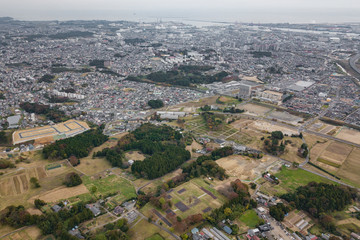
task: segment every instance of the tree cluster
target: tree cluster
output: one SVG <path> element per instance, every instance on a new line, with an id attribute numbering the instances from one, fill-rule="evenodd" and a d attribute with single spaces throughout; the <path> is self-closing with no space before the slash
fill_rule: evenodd
<path id="1" fill-rule="evenodd" d="M 329 184 L 312 182 L 307 185 L 297 188 L 295 192 L 282 195 L 281 197 L 297 208 L 297 209 L 304 210 L 311 214 L 314 218 L 319 218 L 321 214 L 334 211 L 340 211 L 344 210 L 347 205 L 351 203 L 356 196 L 356 190 L 346 187 Z"/>
<path id="2" fill-rule="evenodd" d="M 93 157 L 105 157 L 107 161 L 109 161 L 113 167 L 117 167 L 124 168 L 126 167 L 126 165 L 124 161 L 125 160 L 125 156 L 123 151 L 120 147 L 116 146 L 117 147 L 109 148 L 105 148 L 101 151 L 94 153 Z"/>
<path id="3" fill-rule="evenodd" d="M 216 130 L 214 131 L 222 130 L 224 123 L 221 117 L 223 116 L 215 115 L 214 113 L 210 112 L 205 112 L 201 114 L 201 115 L 206 123 L 207 127 L 211 130 Z"/>
<path id="4" fill-rule="evenodd" d="M 80 134 L 70 138 L 59 140 L 52 144 L 48 145 L 43 148 L 43 154 L 46 159 L 64 159 L 68 158 L 73 155 L 78 158 L 82 158 L 87 156 L 93 148 L 99 146 L 109 139 L 106 135 L 103 135 L 101 129 L 93 129 Z"/>
<path id="5" fill-rule="evenodd" d="M 52 83 L 52 82 L 55 77 L 54 75 L 46 74 L 42 76 L 38 81 L 39 83 L 44 82 L 48 83 Z"/>
<path id="6" fill-rule="evenodd" d="M 74 172 L 70 173 L 65 176 L 64 184 L 68 187 L 72 187 L 80 185 L 82 182 L 82 180 L 78 174 Z"/>
<path id="7" fill-rule="evenodd" d="M 181 66 L 177 69 L 175 69 L 165 72 L 161 71 L 148 74 L 145 78 L 155 82 L 164 83 L 173 85 L 184 86 L 190 86 L 193 84 L 207 84 L 221 81 L 229 74 L 223 71 L 213 75 L 206 75 L 202 73 L 206 69 L 210 70 L 208 66 Z M 140 79 L 132 77 L 131 79 L 129 76 L 128 80 L 140 81 Z"/>
<path id="8" fill-rule="evenodd" d="M 232 108 L 226 108 L 222 111 L 225 113 L 242 113 L 246 111 L 242 109 L 238 109 L 234 107 L 230 107 Z"/>
<path id="9" fill-rule="evenodd" d="M 13 168 L 17 167 L 13 164 L 13 163 L 8 160 L 2 159 L 0 159 L 0 169 Z"/>
<path id="10" fill-rule="evenodd" d="M 62 122 L 60 121 L 66 120 L 66 116 L 64 112 L 55 107 L 53 108 L 48 105 L 45 105 L 36 103 L 22 102 L 21 104 L 20 102 L 20 107 L 29 113 L 33 113 L 45 115 L 47 118 L 55 122 Z"/>
<path id="11" fill-rule="evenodd" d="M 159 99 L 155 100 L 149 100 L 148 103 L 149 106 L 154 109 L 163 107 L 164 105 L 163 101 Z"/>
<path id="12" fill-rule="evenodd" d="M 285 216 L 290 210 L 290 208 L 286 206 L 282 203 L 278 203 L 277 205 L 273 206 L 270 207 L 269 210 L 270 215 L 278 221 L 283 221 L 283 220 Z"/>
<path id="13" fill-rule="evenodd" d="M 124 151 L 131 150 L 139 150 L 145 154 L 151 155 L 143 161 L 135 161 L 131 168 L 132 172 L 139 176 L 145 177 L 150 179 L 154 179 L 174 170 L 184 162 L 190 158 L 190 153 L 185 148 L 183 142 L 184 140 L 182 134 L 168 126 L 163 125 L 161 126 L 156 126 L 152 124 L 144 124 L 123 138 L 119 140 L 118 146 Z"/>
<path id="14" fill-rule="evenodd" d="M 284 137 L 283 133 L 280 131 L 274 131 L 270 134 L 272 135 L 267 139 L 264 140 L 264 147 L 266 151 L 274 155 L 278 155 L 282 154 L 285 150 L 285 147 L 286 145 L 282 140 L 279 145 L 279 141 L 283 139 Z"/>
<path id="15" fill-rule="evenodd" d="M 135 161 L 131 168 L 132 172 L 140 176 L 150 179 L 153 179 L 165 175 L 165 174 L 174 170 L 190 158 L 190 152 L 182 147 L 168 144 L 170 145 L 166 145 L 164 152 L 155 152 L 152 156 L 148 157 L 142 161 Z"/>

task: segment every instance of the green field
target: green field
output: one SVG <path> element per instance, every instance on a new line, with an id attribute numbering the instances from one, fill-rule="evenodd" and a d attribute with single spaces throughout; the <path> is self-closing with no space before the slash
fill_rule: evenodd
<path id="1" fill-rule="evenodd" d="M 306 185 L 311 182 L 316 182 L 333 183 L 333 182 L 329 180 L 314 174 L 301 169 L 297 169 L 295 170 L 287 168 L 287 167 L 283 166 L 280 172 L 274 175 L 280 180 L 280 184 L 272 186 L 272 189 L 266 189 L 269 190 L 264 192 L 269 192 L 276 195 L 279 195 L 287 193 L 287 192 L 296 190 L 298 187 Z"/>
<path id="2" fill-rule="evenodd" d="M 244 223 L 250 228 L 255 228 L 258 224 L 262 222 L 262 219 L 258 217 L 257 213 L 253 210 L 247 210 L 244 214 L 240 216 L 239 220 Z"/>
<path id="3" fill-rule="evenodd" d="M 145 239 L 147 240 L 164 240 L 164 238 L 160 235 L 157 233 L 152 236 L 148 238 Z"/>
<path id="4" fill-rule="evenodd" d="M 98 197 L 103 196 L 111 194 L 118 194 L 121 196 L 116 200 L 120 201 L 124 201 L 128 199 L 134 198 L 137 196 L 134 188 L 130 181 L 124 179 L 115 175 L 110 176 L 94 180 L 90 178 L 92 177 L 86 176 L 83 177 L 83 182 L 85 185 L 89 190 L 89 192 L 94 185 L 97 189 L 96 193 L 94 194 Z"/>

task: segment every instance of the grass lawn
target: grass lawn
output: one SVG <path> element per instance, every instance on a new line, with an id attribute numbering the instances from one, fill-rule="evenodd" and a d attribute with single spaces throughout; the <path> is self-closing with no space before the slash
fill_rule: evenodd
<path id="1" fill-rule="evenodd" d="M 112 175 L 107 177 L 95 180 L 91 179 L 91 177 L 85 176 L 83 178 L 83 182 L 85 185 L 89 190 L 90 191 L 92 186 L 96 186 L 97 190 L 95 193 L 96 196 L 102 195 L 103 196 L 108 194 L 117 193 L 121 194 L 123 197 L 119 200 L 123 201 L 127 199 L 133 198 L 137 196 L 135 190 L 134 186 L 129 181 L 119 177 L 115 175 Z"/>
<path id="2" fill-rule="evenodd" d="M 145 239 L 147 240 L 164 240 L 164 238 L 160 235 L 157 233 L 152 236 L 148 238 Z"/>
<path id="3" fill-rule="evenodd" d="M 274 185 L 273 188 L 275 189 L 278 194 L 282 194 L 287 193 L 287 192 L 296 190 L 298 187 L 306 185 L 310 182 L 316 182 L 333 183 L 333 182 L 324 178 L 314 174 L 301 169 L 295 169 L 297 170 L 290 169 L 286 167 L 282 167 L 281 171 L 275 175 L 280 181 L 280 185 Z"/>
<path id="4" fill-rule="evenodd" d="M 258 217 L 258 216 L 254 210 L 247 210 L 244 214 L 240 216 L 239 220 L 244 223 L 250 228 L 255 228 L 257 224 L 259 224 L 260 223 L 262 219 Z"/>
<path id="5" fill-rule="evenodd" d="M 166 232 L 154 225 L 148 222 L 147 220 L 143 219 L 134 226 L 130 228 L 128 232 L 127 233 L 130 237 L 130 239 L 138 240 L 151 239 L 157 240 L 157 239 L 161 240 L 162 239 L 172 239 L 172 237 Z M 152 238 L 156 236 L 156 235 L 160 236 L 157 238 Z"/>

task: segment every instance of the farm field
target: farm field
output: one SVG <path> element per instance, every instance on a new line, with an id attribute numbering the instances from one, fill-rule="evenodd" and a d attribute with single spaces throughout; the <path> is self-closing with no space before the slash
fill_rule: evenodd
<path id="1" fill-rule="evenodd" d="M 34 196 L 28 200 L 32 203 L 36 199 L 40 199 L 48 203 L 54 203 L 60 201 L 58 200 L 66 199 L 83 194 L 87 193 L 89 192 L 85 185 L 82 184 L 74 187 L 69 187 L 71 188 L 64 186 L 58 187 L 46 192 L 45 193 Z"/>
<path id="2" fill-rule="evenodd" d="M 0 239 L 5 240 L 34 240 L 39 239 L 39 238 L 41 235 L 41 230 L 38 228 L 34 226 L 31 226 L 19 231 L 18 231 L 3 238 Z M 0 236 L 1 238 L 1 234 Z"/>
<path id="3" fill-rule="evenodd" d="M 310 156 L 312 161 L 321 167 L 333 173 L 339 177 L 344 181 L 352 185 L 356 186 L 360 186 L 360 178 L 359 174 L 360 168 L 359 162 L 360 164 L 360 149 L 346 144 L 334 141 L 329 141 L 322 143 L 317 143 L 310 151 Z"/>
<path id="4" fill-rule="evenodd" d="M 2 209 L 9 205 L 23 205 L 26 207 L 31 207 L 33 204 L 30 199 L 35 196 L 45 194 L 49 191 L 51 191 L 56 188 L 61 187 L 66 174 L 75 171 L 71 168 L 61 164 L 56 164 L 60 166 L 53 169 L 47 169 L 46 161 L 44 161 L 42 166 L 40 165 L 18 171 L 7 176 L 3 176 L 0 180 L 0 209 Z M 30 176 L 39 176 L 39 170 L 41 166 L 39 181 L 41 187 L 34 189 L 30 187 Z"/>
<path id="5" fill-rule="evenodd" d="M 336 137 L 344 140 L 358 144 L 360 144 L 360 131 L 353 129 L 348 128 L 346 127 L 342 127 L 338 133 L 337 133 Z"/>

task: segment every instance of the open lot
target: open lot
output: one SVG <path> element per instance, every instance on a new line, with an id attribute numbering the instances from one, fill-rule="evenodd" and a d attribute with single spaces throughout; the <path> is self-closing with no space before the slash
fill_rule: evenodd
<path id="1" fill-rule="evenodd" d="M 42 127 L 28 129 L 15 131 L 13 134 L 13 144 L 17 144 L 33 140 L 45 138 L 54 140 L 67 137 L 73 136 L 83 132 L 90 129 L 86 122 L 75 120 L 68 120 L 68 121 L 54 125 L 50 125 Z"/>
<path id="2" fill-rule="evenodd" d="M 253 180 L 260 176 L 262 172 L 263 172 L 277 160 L 274 158 L 269 156 L 265 156 L 261 159 L 254 159 L 239 155 L 234 155 L 219 159 L 215 162 L 220 166 L 225 169 L 227 174 L 230 176 L 235 177 L 241 180 Z"/>
<path id="3" fill-rule="evenodd" d="M 145 159 L 146 158 L 145 155 L 138 151 L 128 151 L 130 152 L 126 152 L 125 155 L 126 159 L 131 160 L 137 160 L 141 161 Z"/>
<path id="4" fill-rule="evenodd" d="M 141 221 L 137 223 L 134 227 L 130 228 L 128 232 L 127 233 L 130 237 L 130 239 L 138 240 L 151 239 L 160 239 L 157 235 L 157 238 L 151 238 L 154 237 L 158 234 L 164 239 L 172 239 L 172 237 L 166 232 L 162 230 L 156 226 L 148 222 L 146 219 L 142 219 Z"/>
<path id="5" fill-rule="evenodd" d="M 239 220 L 244 223 L 247 227 L 251 228 L 251 229 L 256 227 L 261 221 L 262 220 L 253 209 L 245 211 L 240 217 Z"/>
<path id="6" fill-rule="evenodd" d="M 266 182 L 260 189 L 262 192 L 271 194 L 272 195 L 279 195 L 287 193 L 287 192 L 296 190 L 299 186 L 303 186 L 313 181 L 316 182 L 334 183 L 329 180 L 314 174 L 301 169 L 291 169 L 283 166 L 279 172 L 274 175 L 280 180 L 280 184 L 276 185 Z"/>
<path id="7" fill-rule="evenodd" d="M 251 103 L 247 103 L 249 104 L 242 105 L 241 108 L 245 110 L 247 114 L 255 115 L 260 116 L 264 116 L 264 115 L 272 110 L 272 108 L 270 108 Z"/>
<path id="8" fill-rule="evenodd" d="M 98 196 L 102 195 L 102 196 L 110 194 L 117 194 L 121 196 L 118 200 L 121 202 L 127 199 L 133 198 L 136 197 L 135 189 L 131 182 L 120 177 L 115 175 L 109 175 L 111 176 L 104 175 L 100 175 L 95 177 L 96 176 L 88 177 L 90 176 L 85 176 L 82 178 L 85 185 L 90 191 L 91 187 L 95 186 L 97 190 L 96 189 L 95 195 Z"/>

